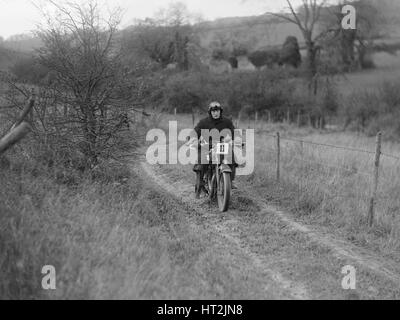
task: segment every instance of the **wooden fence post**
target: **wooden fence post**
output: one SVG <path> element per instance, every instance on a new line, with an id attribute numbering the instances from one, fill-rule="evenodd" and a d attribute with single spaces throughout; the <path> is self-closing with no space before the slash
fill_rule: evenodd
<path id="1" fill-rule="evenodd" d="M 21 124 L 16 127 L 15 127 L 6 135 L 2 138 L 0 140 L 0 155 L 2 154 L 26 136 L 29 131 L 31 130 L 31 126 L 26 122 L 22 122 Z"/>
<path id="2" fill-rule="evenodd" d="M 300 149 L 301 155 L 301 164 L 300 181 L 300 191 L 302 194 L 303 190 L 303 177 L 305 169 L 304 160 L 304 142 L 302 141 L 300 141 L 300 145 L 301 151 Z"/>
<path id="3" fill-rule="evenodd" d="M 277 145 L 277 168 L 276 175 L 277 181 L 280 181 L 280 134 L 281 133 L 277 132 L 277 141 L 276 139 Z"/>
<path id="4" fill-rule="evenodd" d="M 28 104 L 23 110 L 16 121 L 8 131 L 8 132 L 4 137 L 0 137 L 0 155 L 2 154 L 25 137 L 32 128 L 26 120 L 26 119 L 31 112 L 34 106 L 35 102 L 35 94 L 34 89 L 32 89 Z"/>
<path id="5" fill-rule="evenodd" d="M 369 205 L 368 222 L 369 227 L 372 227 L 374 220 L 374 209 L 377 193 L 378 184 L 379 176 L 379 168 L 381 152 L 381 137 L 382 135 L 380 131 L 377 135 L 376 140 L 376 149 L 374 165 L 374 172 L 373 183 L 372 192 Z"/>

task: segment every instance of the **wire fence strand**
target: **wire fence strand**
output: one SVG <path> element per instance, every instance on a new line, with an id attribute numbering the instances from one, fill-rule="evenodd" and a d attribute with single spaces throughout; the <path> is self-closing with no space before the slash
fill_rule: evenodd
<path id="1" fill-rule="evenodd" d="M 282 137 L 281 135 L 280 140 L 285 141 L 298 142 L 306 144 L 319 146 L 332 148 L 345 150 L 355 152 L 365 153 L 367 154 L 374 155 L 375 151 L 368 150 L 357 148 L 345 146 L 339 146 L 330 144 L 314 142 L 315 141 L 310 141 L 299 139 L 287 137 Z M 390 158 L 400 161 L 400 156 L 396 156 L 385 152 L 381 152 L 381 155 Z M 268 134 L 264 134 L 264 136 L 270 137 L 272 138 L 276 138 L 276 135 Z"/>

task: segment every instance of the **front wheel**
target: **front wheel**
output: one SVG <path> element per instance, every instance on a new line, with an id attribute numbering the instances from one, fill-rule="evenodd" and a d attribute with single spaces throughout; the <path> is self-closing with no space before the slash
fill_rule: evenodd
<path id="1" fill-rule="evenodd" d="M 219 208 L 221 212 L 225 212 L 228 211 L 231 192 L 231 173 L 227 172 L 222 172 L 220 176 L 217 193 L 218 203 Z"/>

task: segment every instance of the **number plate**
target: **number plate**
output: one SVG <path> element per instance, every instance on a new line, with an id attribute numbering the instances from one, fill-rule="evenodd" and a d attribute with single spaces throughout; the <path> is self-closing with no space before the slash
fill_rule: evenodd
<path id="1" fill-rule="evenodd" d="M 227 143 L 217 143 L 216 150 L 216 154 L 221 155 L 221 154 L 223 155 L 227 155 L 229 150 L 229 144 Z"/>

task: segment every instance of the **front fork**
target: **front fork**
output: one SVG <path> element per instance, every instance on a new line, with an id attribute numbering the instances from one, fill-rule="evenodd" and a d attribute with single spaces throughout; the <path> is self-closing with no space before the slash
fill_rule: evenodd
<path id="1" fill-rule="evenodd" d="M 217 193 L 221 194 L 220 187 L 220 180 L 222 176 L 221 173 L 230 173 L 231 176 L 232 174 L 232 170 L 229 165 L 225 164 L 218 164 L 216 167 L 216 173 L 217 189 Z"/>

